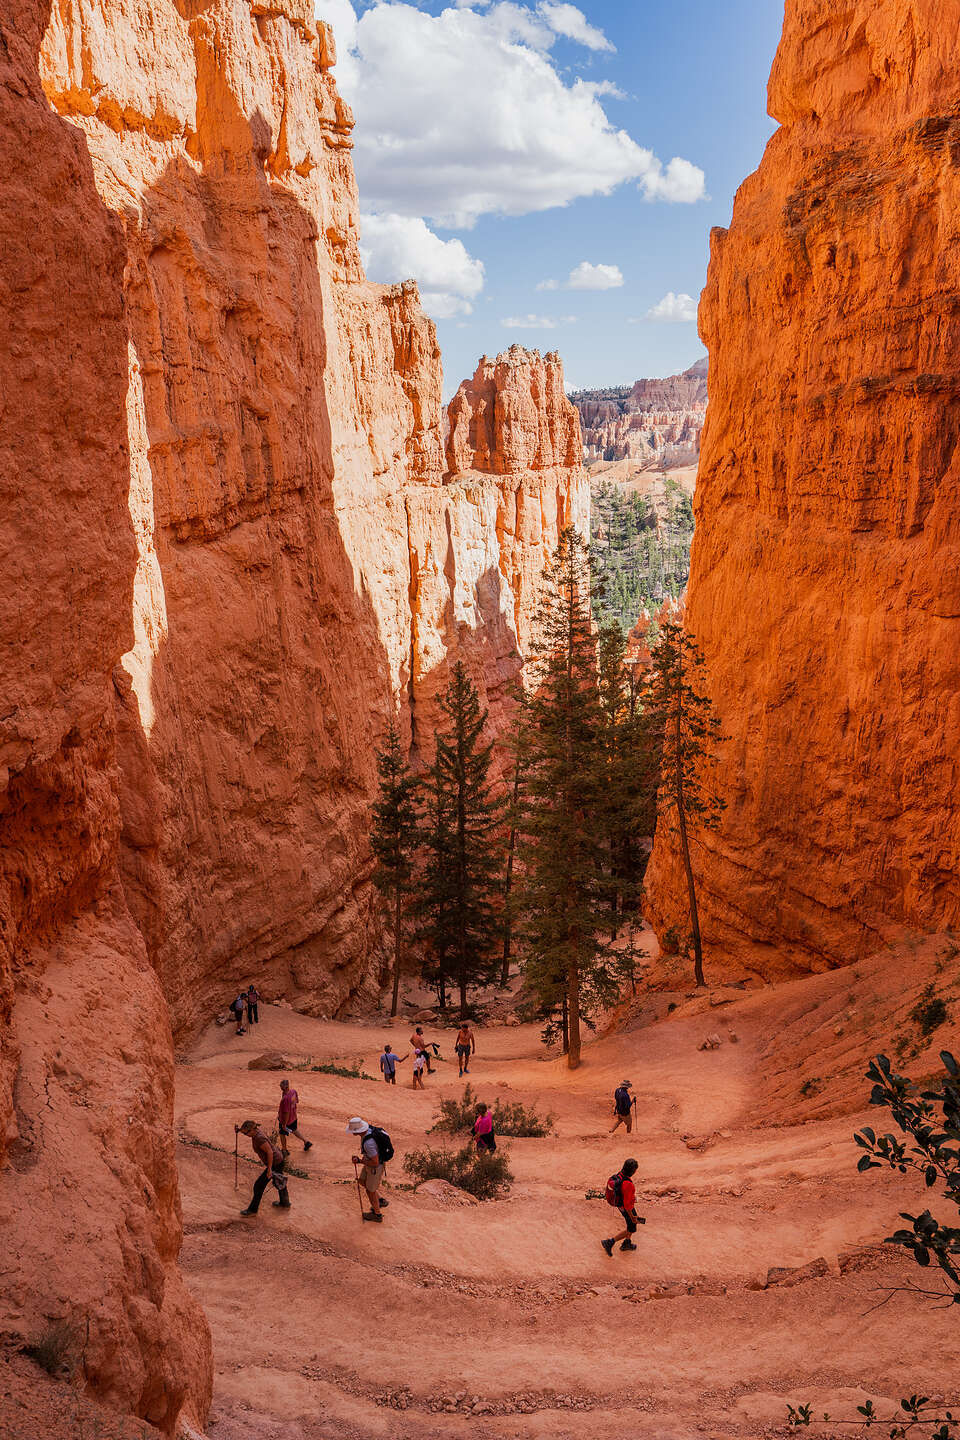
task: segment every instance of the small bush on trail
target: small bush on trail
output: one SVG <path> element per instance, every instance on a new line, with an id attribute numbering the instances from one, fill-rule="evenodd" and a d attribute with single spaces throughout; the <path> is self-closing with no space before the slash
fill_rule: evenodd
<path id="1" fill-rule="evenodd" d="M 357 1066 L 348 1067 L 338 1065 L 333 1062 L 325 1062 L 321 1063 L 311 1064 L 307 1067 L 311 1072 L 333 1075 L 343 1078 L 361 1079 L 374 1081 L 376 1077 L 368 1074 Z"/>
<path id="2" fill-rule="evenodd" d="M 508 1189 L 513 1179 L 505 1153 L 479 1152 L 472 1143 L 455 1152 L 430 1148 L 409 1152 L 404 1161 L 404 1168 L 418 1184 L 426 1180 L 436 1178 L 444 1180 L 481 1200 L 493 1199 Z"/>
<path id="3" fill-rule="evenodd" d="M 79 1365 L 81 1341 L 80 1333 L 71 1322 L 62 1319 L 52 1321 L 29 1343 L 24 1348 L 24 1353 L 33 1360 L 48 1374 L 57 1378 L 73 1375 Z"/>
<path id="4" fill-rule="evenodd" d="M 535 1107 L 527 1107 L 520 1102 L 504 1102 L 497 1098 L 491 1110 L 495 1134 L 513 1138 L 542 1138 L 551 1134 L 556 1116 L 550 1113 L 542 1117 Z M 452 1134 L 472 1130 L 477 1114 L 478 1097 L 468 1082 L 459 1099 L 440 1099 L 440 1113 L 430 1130 Z"/>

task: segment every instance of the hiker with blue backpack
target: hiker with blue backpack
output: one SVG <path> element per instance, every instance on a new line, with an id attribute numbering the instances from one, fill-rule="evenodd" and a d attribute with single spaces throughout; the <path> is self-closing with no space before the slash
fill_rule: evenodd
<path id="1" fill-rule="evenodd" d="M 386 1131 L 379 1127 L 371 1125 L 360 1117 L 353 1117 L 347 1122 L 346 1131 L 359 1139 L 361 1153 L 353 1157 L 363 1220 L 379 1223 L 383 1220 L 382 1210 L 388 1206 L 389 1202 L 380 1198 L 379 1192 L 385 1173 L 386 1164 L 394 1157 L 394 1148 Z M 365 1193 L 369 1204 L 369 1211 L 363 1210 L 363 1197 Z M 363 1166 L 360 1173 L 356 1174 L 357 1165 Z"/>
<path id="2" fill-rule="evenodd" d="M 645 1219 L 636 1214 L 636 1192 L 633 1177 L 638 1168 L 638 1162 L 630 1157 L 624 1163 L 620 1171 L 608 1179 L 605 1191 L 606 1202 L 619 1211 L 625 1223 L 625 1228 L 616 1235 L 601 1241 L 603 1249 L 612 1257 L 614 1244 L 620 1241 L 620 1250 L 625 1251 L 635 1251 L 637 1247 L 630 1238 L 636 1233 L 639 1224 L 645 1224 Z"/>

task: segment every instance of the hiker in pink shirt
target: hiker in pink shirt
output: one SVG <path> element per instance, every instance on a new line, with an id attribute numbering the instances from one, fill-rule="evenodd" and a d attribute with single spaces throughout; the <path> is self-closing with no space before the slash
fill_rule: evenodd
<path id="1" fill-rule="evenodd" d="M 288 1153 L 287 1135 L 294 1134 L 302 1142 L 305 1152 L 311 1148 L 312 1142 L 303 1137 L 298 1127 L 297 1109 L 298 1105 L 298 1092 L 290 1087 L 288 1079 L 282 1079 L 280 1085 L 282 1093 L 278 1109 L 278 1127 L 282 1152 L 285 1158 Z"/>
<path id="2" fill-rule="evenodd" d="M 479 1104 L 477 1111 L 477 1117 L 473 1127 L 473 1131 L 478 1151 L 485 1152 L 493 1152 L 496 1148 L 492 1116 L 486 1104 Z"/>

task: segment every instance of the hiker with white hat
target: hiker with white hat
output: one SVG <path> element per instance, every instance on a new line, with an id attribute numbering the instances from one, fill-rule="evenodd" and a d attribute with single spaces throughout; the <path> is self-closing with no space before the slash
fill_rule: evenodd
<path id="1" fill-rule="evenodd" d="M 623 1080 L 614 1093 L 615 1122 L 608 1133 L 613 1134 L 621 1124 L 625 1125 L 628 1134 L 632 1133 L 633 1119 L 633 1108 L 636 1104 L 636 1100 L 629 1095 L 632 1088 L 630 1080 Z"/>
<path id="2" fill-rule="evenodd" d="M 354 1166 L 361 1165 L 362 1169 L 357 1178 L 363 1220 L 382 1224 L 382 1211 L 390 1202 L 380 1198 L 379 1192 L 385 1173 L 386 1164 L 393 1158 L 394 1150 L 388 1134 L 382 1128 L 371 1125 L 362 1117 L 353 1117 L 347 1122 L 346 1132 L 357 1137 L 361 1153 L 352 1157 Z M 363 1196 L 365 1192 L 369 1205 L 369 1211 L 363 1210 Z"/>

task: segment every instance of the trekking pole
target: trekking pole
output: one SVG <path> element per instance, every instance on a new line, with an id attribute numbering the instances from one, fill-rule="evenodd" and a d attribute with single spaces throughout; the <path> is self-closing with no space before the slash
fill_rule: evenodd
<path id="1" fill-rule="evenodd" d="M 235 1190 L 238 1189 L 238 1136 L 239 1132 L 238 1127 L 235 1126 Z"/>
<path id="2" fill-rule="evenodd" d="M 357 1171 L 357 1163 L 354 1159 L 355 1180 L 357 1185 L 358 1201 L 360 1206 L 361 1214 L 361 1218 L 363 1218 L 363 1204 L 362 1197 L 360 1193 L 360 1184 L 359 1175 Z"/>

